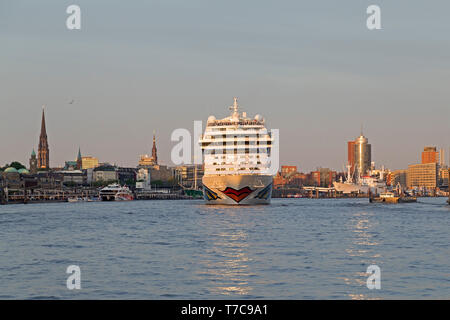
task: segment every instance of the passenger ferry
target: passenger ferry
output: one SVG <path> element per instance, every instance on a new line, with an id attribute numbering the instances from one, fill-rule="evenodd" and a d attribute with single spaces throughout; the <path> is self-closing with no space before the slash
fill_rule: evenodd
<path id="1" fill-rule="evenodd" d="M 213 116 L 209 116 L 204 134 L 200 137 L 200 144 L 202 149 L 204 161 L 204 175 L 202 179 L 204 198 L 208 204 L 239 205 L 269 204 L 271 199 L 273 179 L 270 169 L 270 158 L 273 142 L 272 133 L 265 128 L 265 120 L 261 115 L 257 115 L 253 118 L 247 117 L 246 112 L 240 113 L 236 97 L 231 108 L 232 112 L 230 116 L 219 120 Z"/>
<path id="2" fill-rule="evenodd" d="M 125 186 L 121 186 L 118 184 L 111 184 L 100 190 L 100 197 L 102 201 L 127 201 L 134 200 L 133 194 L 132 193 L 129 188 Z"/>

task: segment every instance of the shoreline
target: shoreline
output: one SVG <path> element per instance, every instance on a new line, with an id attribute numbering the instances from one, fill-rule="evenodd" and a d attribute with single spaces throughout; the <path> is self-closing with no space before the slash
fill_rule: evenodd
<path id="1" fill-rule="evenodd" d="M 161 201 L 164 200 L 168 201 L 173 200 L 203 200 L 203 198 L 196 198 L 185 196 L 176 195 L 168 198 L 166 194 L 165 197 L 157 196 L 153 197 L 130 200 L 131 201 L 148 201 L 157 200 Z M 339 200 L 346 199 L 365 199 L 370 198 L 367 196 L 359 197 L 318 197 L 320 198 L 312 197 L 272 197 L 272 199 L 285 199 L 292 200 L 297 199 L 320 200 L 330 200 L 335 199 Z M 1 205 L 34 204 L 57 203 L 69 203 L 69 200 L 40 200 L 36 201 L 29 201 L 25 202 L 21 201 L 10 201 L 5 203 L 1 203 Z M 94 202 L 92 203 L 105 202 L 129 202 L 127 201 L 107 201 L 98 200 L 94 201 L 78 201 L 73 203 L 87 203 Z M 417 199 L 424 198 L 447 198 L 447 196 L 421 196 Z M 443 203 L 450 205 L 447 200 Z"/>

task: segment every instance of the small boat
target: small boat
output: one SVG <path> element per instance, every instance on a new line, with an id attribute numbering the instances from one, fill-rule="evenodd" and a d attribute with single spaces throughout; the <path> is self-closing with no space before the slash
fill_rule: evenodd
<path id="1" fill-rule="evenodd" d="M 126 189 L 120 190 L 120 191 L 116 193 L 115 197 L 115 201 L 129 201 L 134 200 L 133 194 L 131 192 L 127 187 Z"/>
<path id="2" fill-rule="evenodd" d="M 417 202 L 417 198 L 416 197 L 408 196 L 402 196 L 404 197 L 399 197 L 398 202 L 401 203 Z"/>
<path id="3" fill-rule="evenodd" d="M 417 198 L 416 197 L 408 196 L 397 196 L 392 192 L 379 193 L 381 194 L 377 197 L 370 197 L 369 200 L 370 203 L 404 203 L 417 202 Z"/>
<path id="4" fill-rule="evenodd" d="M 66 199 L 69 201 L 67 202 L 73 203 L 82 201 L 82 199 L 77 197 L 73 197 Z"/>

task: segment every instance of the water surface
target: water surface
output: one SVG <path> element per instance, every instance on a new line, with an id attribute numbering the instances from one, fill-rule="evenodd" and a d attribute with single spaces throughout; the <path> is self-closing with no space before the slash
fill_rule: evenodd
<path id="1" fill-rule="evenodd" d="M 425 198 L 414 204 L 385 205 L 368 203 L 367 199 L 273 199 L 271 206 L 237 207 L 205 206 L 202 201 L 152 201 L 34 204 L 0 206 L 0 298 L 9 299 L 252 299 L 450 299 L 450 207 L 445 205 L 445 198 Z M 81 269 L 81 290 L 67 290 L 66 285 L 66 267 L 77 264 Z M 366 285 L 366 268 L 374 263 L 381 268 L 381 290 L 369 290 Z"/>

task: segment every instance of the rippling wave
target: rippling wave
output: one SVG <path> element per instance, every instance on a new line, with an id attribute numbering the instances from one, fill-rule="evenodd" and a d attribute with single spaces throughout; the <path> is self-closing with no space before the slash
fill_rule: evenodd
<path id="1" fill-rule="evenodd" d="M 241 207 L 206 206 L 200 201 L 139 201 L 116 203 L 68 203 L 0 206 L 0 299 L 234 299 L 325 299 L 450 298 L 450 274 L 449 243 L 450 211 L 443 198 L 422 199 L 416 204 L 381 205 L 368 203 L 367 199 L 274 199 L 270 206 Z M 79 265 L 81 270 L 81 290 L 67 290 L 66 285 L 68 265 Z M 366 285 L 368 265 L 377 264 L 381 270 L 381 290 L 369 290 Z"/>

